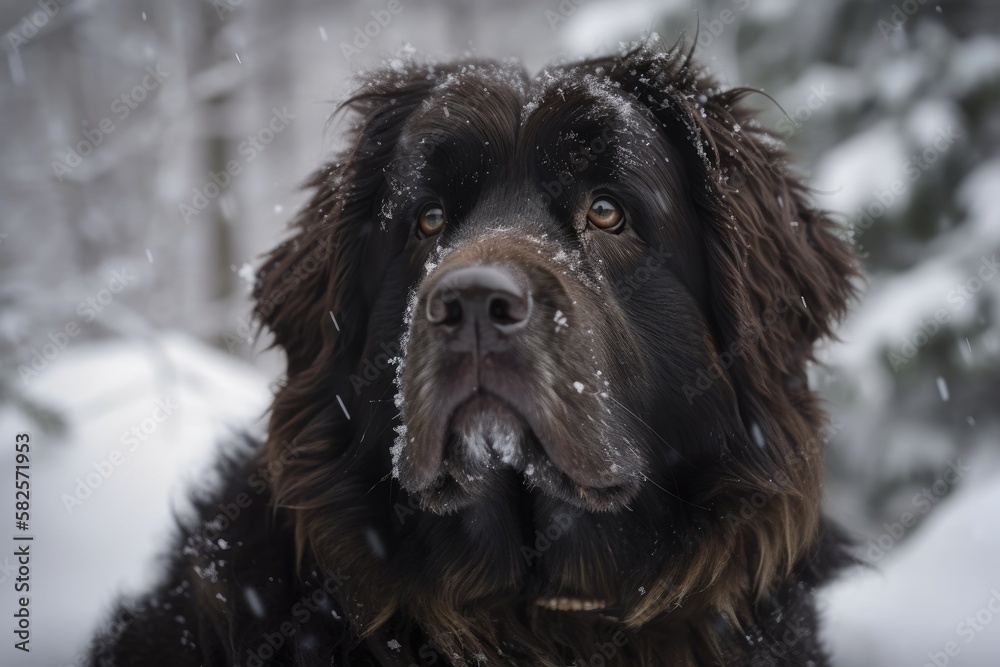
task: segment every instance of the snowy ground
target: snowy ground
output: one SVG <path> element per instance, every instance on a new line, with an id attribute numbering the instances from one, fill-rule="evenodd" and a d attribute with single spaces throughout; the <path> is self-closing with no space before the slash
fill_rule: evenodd
<path id="1" fill-rule="evenodd" d="M 181 335 L 164 335 L 145 344 L 116 342 L 68 347 L 31 385 L 32 395 L 65 414 L 68 424 L 64 437 L 49 436 L 9 409 L 0 412 L 0 432 L 6 440 L 27 429 L 31 437 L 31 531 L 33 535 L 31 585 L 32 640 L 30 657 L 14 649 L 6 639 L 0 649 L 0 665 L 84 665 L 81 652 L 92 628 L 119 592 L 139 590 L 150 582 L 158 569 L 153 557 L 165 546 L 175 513 L 186 511 L 184 489 L 204 476 L 218 450 L 217 444 L 236 431 L 257 429 L 269 396 L 266 378 L 250 367 Z M 5 637 L 9 636 L 10 615 L 14 605 L 11 582 L 13 559 L 6 547 L 0 560 L 0 581 Z M 13 446 L 4 447 L 2 479 L 12 479 Z M 4 517 L 13 514 L 12 499 L 5 492 L 2 505 Z M 74 495 L 82 501 L 66 503 Z"/>
<path id="2" fill-rule="evenodd" d="M 974 480 L 938 506 L 910 539 L 891 546 L 889 553 L 874 552 L 875 567 L 856 571 L 825 590 L 821 603 L 825 619 L 824 636 L 838 667 L 913 667 L 953 665 L 960 667 L 995 667 L 1000 661 L 1000 541 L 1000 478 L 994 471 L 992 478 Z M 890 530 L 900 531 L 898 525 L 885 531 L 891 538 Z"/>
<path id="3" fill-rule="evenodd" d="M 33 649 L 28 661 L 4 641 L 0 665 L 81 665 L 82 648 L 93 626 L 119 592 L 142 589 L 157 573 L 155 556 L 164 546 L 174 513 L 185 511 L 184 489 L 204 477 L 221 441 L 240 428 L 259 431 L 269 394 L 266 378 L 250 367 L 177 333 L 141 343 L 90 344 L 68 349 L 32 384 L 32 394 L 58 408 L 69 419 L 65 437 L 51 437 L 32 427 L 32 532 L 35 536 L 32 577 Z M 893 667 L 944 663 L 966 667 L 994 667 L 1000 654 L 1000 565 L 994 556 L 1000 549 L 1000 484 L 995 462 L 971 461 L 978 473 L 964 480 L 960 491 L 934 509 L 926 524 L 878 561 L 878 570 L 859 571 L 828 589 L 824 596 L 825 635 L 839 666 Z M 12 434 L 25 428 L 25 417 L 8 410 L 0 414 L 0 433 Z M 107 479 L 91 473 L 107 467 L 114 450 L 123 452 Z M 0 562 L 0 580 L 10 576 L 11 558 Z M 4 609 L 12 608 L 9 585 L 3 582 Z M 144 439 L 132 439 L 125 434 L 135 427 Z M 2 462 L 10 478 L 11 454 Z M 67 507 L 67 496 L 85 498 Z M 8 515 L 10 499 L 4 498 L 3 515 Z"/>

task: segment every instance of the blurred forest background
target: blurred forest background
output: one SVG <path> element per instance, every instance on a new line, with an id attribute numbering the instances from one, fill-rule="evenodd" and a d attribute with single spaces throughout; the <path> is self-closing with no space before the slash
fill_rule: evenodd
<path id="1" fill-rule="evenodd" d="M 337 145 L 337 125 L 324 126 L 337 101 L 350 91 L 350 75 L 399 54 L 518 56 L 535 73 L 553 59 L 595 54 L 653 31 L 667 44 L 697 38 L 699 59 L 727 86 L 749 85 L 766 91 L 755 102 L 817 188 L 817 202 L 836 212 L 853 237 L 867 276 L 865 293 L 811 378 L 829 397 L 828 507 L 858 541 L 858 556 L 880 570 L 860 573 L 828 594 L 828 640 L 839 665 L 920 665 L 955 640 L 960 650 L 950 665 L 995 665 L 1000 651 L 1000 620 L 966 636 L 960 624 L 1000 597 L 1000 270 L 1000 152 L 1000 4 L 994 1 L 689 0 L 401 1 L 399 14 L 380 13 L 390 3 L 238 0 L 9 0 L 0 6 L 5 58 L 0 73 L 0 422 L 6 434 L 29 428 L 38 444 L 37 530 L 51 536 L 40 566 L 39 652 L 68 665 L 113 592 L 140 583 L 160 533 L 123 532 L 120 522 L 167 515 L 178 497 L 162 480 L 197 479 L 191 467 L 218 431 L 220 414 L 238 422 L 259 418 L 282 360 L 254 336 L 247 291 L 259 256 L 283 237 L 285 224 L 302 200 L 297 186 Z M 148 397 L 175 396 L 187 421 L 201 408 L 203 428 L 174 419 L 150 438 L 148 460 L 105 480 L 85 507 L 67 508 L 64 496 L 149 408 Z"/>

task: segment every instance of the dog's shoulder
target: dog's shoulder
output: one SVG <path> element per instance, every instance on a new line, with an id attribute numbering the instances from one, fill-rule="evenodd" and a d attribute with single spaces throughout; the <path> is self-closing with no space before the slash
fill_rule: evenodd
<path id="1" fill-rule="evenodd" d="M 334 655 L 347 635 L 345 618 L 335 597 L 343 578 L 337 573 L 325 573 L 307 563 L 296 563 L 293 533 L 276 514 L 270 497 L 269 480 L 277 472 L 259 461 L 254 443 L 248 442 L 220 457 L 207 491 L 196 492 L 192 500 L 193 512 L 179 519 L 175 536 L 164 558 L 164 574 L 155 587 L 140 597 L 121 599 L 91 644 L 91 665 L 190 665 L 325 664 L 339 664 Z"/>

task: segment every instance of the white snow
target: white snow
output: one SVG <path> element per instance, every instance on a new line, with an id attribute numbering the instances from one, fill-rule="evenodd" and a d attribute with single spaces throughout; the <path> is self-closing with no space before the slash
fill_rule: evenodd
<path id="1" fill-rule="evenodd" d="M 613 52 L 620 41 L 634 40 L 641 33 L 650 31 L 654 26 L 652 17 L 677 9 L 684 9 L 688 4 L 683 0 L 626 0 L 621 2 L 595 3 L 585 3 L 579 6 L 566 22 L 557 24 L 556 29 L 561 52 L 580 57 L 603 52 Z"/>
<path id="2" fill-rule="evenodd" d="M 238 275 L 247 285 L 247 294 L 253 291 L 256 281 L 256 272 L 254 268 L 251 264 L 244 262 L 238 270 Z"/>
<path id="3" fill-rule="evenodd" d="M 941 502 L 908 540 L 895 546 L 872 570 L 858 570 L 823 591 L 821 597 L 824 610 L 823 636 L 837 666 L 892 667 L 934 665 L 928 654 L 941 654 L 952 641 L 959 652 L 946 663 L 962 667 L 992 667 L 1000 654 L 1000 524 L 1000 476 L 993 476 Z M 966 617 L 980 615 L 981 630 L 975 630 Z"/>
<path id="4" fill-rule="evenodd" d="M 942 401 L 949 401 L 949 393 L 948 386 L 945 379 L 939 375 L 936 379 L 937 388 Z"/>
<path id="5" fill-rule="evenodd" d="M 978 86 L 1000 78 L 1000 40 L 992 36 L 979 35 L 971 38 L 956 46 L 955 52 L 949 59 L 949 69 L 947 77 L 947 81 L 957 93 L 967 93 Z"/>
<path id="6" fill-rule="evenodd" d="M 69 345 L 29 387 L 31 397 L 63 414 L 68 424 L 65 436 L 48 434 L 8 405 L 0 410 L 0 432 L 31 434 L 32 533 L 35 537 L 32 565 L 32 664 L 73 664 L 96 624 L 120 592 L 143 590 L 160 570 L 153 557 L 168 548 L 174 514 L 187 512 L 187 488 L 205 478 L 220 448 L 240 430 L 262 431 L 260 420 L 271 398 L 266 378 L 248 365 L 180 334 L 164 334 L 141 341 Z M 89 490 L 89 495 L 69 513 L 64 494 L 73 495 L 116 449 L 124 460 Z M 22 654 L 5 641 L 0 649 L 0 664 L 24 664 Z M 0 586 L 8 589 L 12 558 L 0 554 Z M 135 427 L 141 435 L 133 451 L 122 440 Z M 156 400 L 178 406 L 159 423 L 151 415 L 165 415 Z M 10 477 L 10 458 L 4 455 L 4 477 Z"/>
<path id="7" fill-rule="evenodd" d="M 917 333 L 933 334 L 933 327 L 927 323 L 942 313 L 947 316 L 947 323 L 969 324 L 977 314 L 972 299 L 957 298 L 956 287 L 980 276 L 979 270 L 991 261 L 1000 242 L 1000 208 L 995 205 L 996 184 L 1000 182 L 1000 159 L 994 159 L 981 165 L 968 176 L 959 189 L 957 203 L 969 213 L 962 226 L 940 233 L 935 241 L 936 250 L 917 267 L 887 276 L 875 276 L 861 301 L 853 306 L 850 316 L 839 332 L 842 343 L 832 344 L 821 351 L 821 357 L 841 369 L 841 376 L 851 378 L 860 394 L 859 399 L 874 407 L 891 397 L 892 374 L 884 364 L 883 352 L 901 350 L 905 341 L 912 341 Z M 979 283 L 982 287 L 972 297 L 990 301 L 994 309 L 1000 306 L 1000 276 L 991 276 Z"/>
<path id="8" fill-rule="evenodd" d="M 817 167 L 814 181 L 817 192 L 816 201 L 820 206 L 829 210 L 841 211 L 853 216 L 858 209 L 877 201 L 875 193 L 889 189 L 895 181 L 904 179 L 903 167 L 909 157 L 907 147 L 899 134 L 898 127 L 892 122 L 881 122 L 866 132 L 856 135 L 829 151 Z M 891 206 L 890 210 L 897 210 L 912 194 L 911 188 L 907 187 Z"/>
<path id="9" fill-rule="evenodd" d="M 921 150 L 931 146 L 941 133 L 942 128 L 952 127 L 956 129 L 961 128 L 961 120 L 960 111 L 952 102 L 939 99 L 924 101 L 916 105 L 908 114 L 905 120 L 905 126 L 915 140 L 917 150 Z"/>
<path id="10" fill-rule="evenodd" d="M 556 310 L 553 320 L 556 323 L 555 330 L 558 333 L 564 328 L 568 326 L 568 320 L 564 313 L 560 310 Z"/>

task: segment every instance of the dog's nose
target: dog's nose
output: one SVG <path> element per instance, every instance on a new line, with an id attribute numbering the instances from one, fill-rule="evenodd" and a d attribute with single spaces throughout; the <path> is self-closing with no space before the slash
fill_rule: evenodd
<path id="1" fill-rule="evenodd" d="M 481 351 L 492 350 L 527 325 L 531 312 L 531 294 L 520 287 L 508 270 L 497 266 L 471 266 L 451 270 L 440 279 L 429 295 L 426 308 L 427 319 L 449 342 L 452 348 L 458 350 L 472 350 L 477 343 Z"/>

